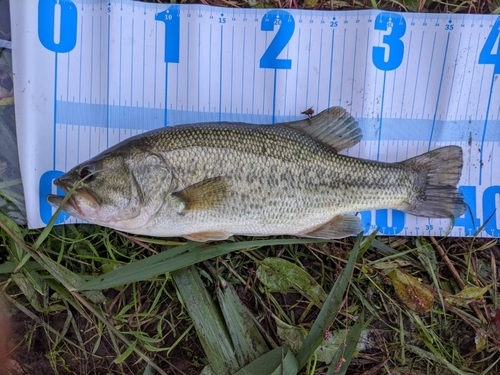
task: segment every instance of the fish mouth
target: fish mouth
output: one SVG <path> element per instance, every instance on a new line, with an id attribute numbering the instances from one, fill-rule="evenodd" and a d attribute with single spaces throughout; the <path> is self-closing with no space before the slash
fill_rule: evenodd
<path id="1" fill-rule="evenodd" d="M 93 195 L 85 188 L 77 188 L 72 191 L 73 184 L 70 183 L 62 178 L 54 179 L 54 185 L 61 189 L 64 192 L 65 196 L 50 194 L 46 196 L 47 202 L 55 207 L 59 207 L 64 211 L 75 217 L 86 219 L 80 203 L 84 202 L 84 204 L 94 209 L 99 208 L 99 204 Z"/>

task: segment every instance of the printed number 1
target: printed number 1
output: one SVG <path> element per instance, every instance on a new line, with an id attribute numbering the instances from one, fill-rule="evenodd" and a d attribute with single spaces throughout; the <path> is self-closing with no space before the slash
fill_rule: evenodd
<path id="1" fill-rule="evenodd" d="M 167 63 L 179 63 L 179 48 L 180 30 L 179 5 L 172 5 L 167 10 L 160 12 L 155 15 L 155 20 L 161 22 L 165 23 L 165 32 L 164 61 Z"/>
<path id="2" fill-rule="evenodd" d="M 279 26 L 279 30 L 265 52 L 260 60 L 260 68 L 283 69 L 291 69 L 291 59 L 279 59 L 277 58 L 293 35 L 295 23 L 291 14 L 282 10 L 273 10 L 266 13 L 262 19 L 261 24 L 261 31 L 273 31 L 275 26 Z"/>
<path id="3" fill-rule="evenodd" d="M 401 15 L 387 12 L 383 12 L 376 17 L 374 26 L 376 30 L 386 31 L 390 28 L 391 29 L 390 34 L 383 36 L 383 43 L 389 47 L 388 56 L 387 60 L 385 59 L 386 51 L 386 47 L 376 46 L 373 47 L 373 63 L 378 69 L 387 71 L 396 69 L 401 65 L 404 54 L 404 44 L 401 40 L 406 31 L 406 21 Z"/>
<path id="4" fill-rule="evenodd" d="M 479 56 L 479 64 L 494 64 L 494 74 L 500 74 L 500 42 L 499 38 L 500 32 L 500 16 L 496 21 L 490 33 L 487 38 Z M 498 43 L 496 53 L 493 51 L 495 43 L 496 43 L 498 39 Z"/>

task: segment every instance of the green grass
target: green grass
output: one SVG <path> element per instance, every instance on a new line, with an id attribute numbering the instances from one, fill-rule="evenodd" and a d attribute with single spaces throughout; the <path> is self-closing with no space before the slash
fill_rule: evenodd
<path id="1" fill-rule="evenodd" d="M 263 239 L 233 238 L 225 242 L 202 245 L 175 239 L 154 240 L 135 237 L 93 225 L 50 226 L 45 230 L 29 230 L 2 215 L 0 219 L 0 288 L 10 320 L 10 373 L 17 374 L 22 367 L 27 373 L 86 374 L 188 374 L 209 373 L 208 364 L 216 374 L 234 372 L 251 362 L 241 373 L 278 373 L 300 369 L 302 374 L 500 374 L 500 307 L 498 275 L 500 248 L 496 240 L 478 239 L 369 237 L 357 243 L 355 238 L 329 242 L 282 238 Z M 348 9 L 373 8 L 404 11 L 500 13 L 499 1 L 320 1 L 315 9 Z M 303 7 L 303 2 L 271 0 L 251 4 L 274 7 Z M 211 5 L 249 7 L 248 2 L 219 0 Z M 19 188 L 19 181 L 1 179 L 0 186 L 3 190 L 9 184 Z M 17 193 L 3 197 L 15 203 L 23 198 Z M 356 250 L 361 254 L 354 265 Z"/>

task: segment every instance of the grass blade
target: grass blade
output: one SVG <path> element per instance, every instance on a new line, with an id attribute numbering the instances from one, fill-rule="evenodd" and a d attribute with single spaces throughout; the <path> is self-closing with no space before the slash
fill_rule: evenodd
<path id="1" fill-rule="evenodd" d="M 328 296 L 326 301 L 301 348 L 297 354 L 297 358 L 299 365 L 300 369 L 306 364 L 322 341 L 325 333 L 333 321 L 343 300 L 345 292 L 350 281 L 352 272 L 360 249 L 363 237 L 359 235 L 352 250 L 345 268 L 341 272 L 338 278 L 334 284 Z"/>
<path id="2" fill-rule="evenodd" d="M 224 255 L 234 251 L 246 249 L 254 249 L 266 246 L 293 244 L 318 243 L 328 242 L 332 240 L 297 239 L 276 239 L 272 240 L 264 240 L 248 241 L 210 245 L 192 242 L 186 244 L 163 252 L 133 263 L 98 277 L 90 281 L 79 286 L 78 290 L 101 290 L 148 279 L 167 272 L 172 272 L 193 265 L 202 261 Z"/>
<path id="3" fill-rule="evenodd" d="M 218 309 L 204 285 L 197 270 L 193 267 L 189 267 L 184 269 L 173 272 L 172 276 L 183 299 L 186 307 L 196 329 L 199 338 L 213 372 L 219 375 L 231 375 L 241 367 L 236 358 L 230 336 L 223 319 Z"/>
<path id="4" fill-rule="evenodd" d="M 359 339 L 361 335 L 363 329 L 364 323 L 364 311 L 362 311 L 356 322 L 353 326 L 349 331 L 346 338 L 346 343 L 345 350 L 339 349 L 334 357 L 330 366 L 328 370 L 327 375 L 335 375 L 337 374 L 342 375 L 346 374 L 349 364 L 357 348 Z"/>
<path id="5" fill-rule="evenodd" d="M 234 346 L 236 356 L 241 368 L 269 351 L 269 349 L 259 330 L 256 326 L 250 313 L 246 307 L 241 301 L 232 285 L 226 284 L 224 290 L 217 288 L 217 295 L 221 309 L 223 315 Z"/>
<path id="6" fill-rule="evenodd" d="M 234 374 L 235 375 L 297 375 L 299 368 L 297 360 L 288 348 L 284 347 L 279 347 L 265 354 Z"/>

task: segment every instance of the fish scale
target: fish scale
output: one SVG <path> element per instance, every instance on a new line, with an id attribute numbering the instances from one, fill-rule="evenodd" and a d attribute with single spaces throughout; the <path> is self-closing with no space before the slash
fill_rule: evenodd
<path id="1" fill-rule="evenodd" d="M 160 129 L 131 138 L 74 168 L 54 183 L 67 192 L 74 188 L 72 204 L 62 207 L 72 214 L 89 221 L 138 234 L 160 236 L 181 236 L 200 241 L 226 238 L 233 234 L 258 236 L 283 234 L 327 238 L 337 238 L 361 232 L 360 218 L 345 213 L 382 208 L 399 209 L 412 214 L 450 217 L 461 215 L 466 207 L 456 186 L 462 169 L 462 150 L 456 146 L 445 147 L 399 163 L 381 163 L 342 155 L 337 152 L 360 141 L 361 134 L 354 119 L 343 108 L 333 107 L 310 119 L 272 126 L 232 123 L 193 124 Z M 48 196 L 52 204 L 60 204 L 60 197 Z"/>

